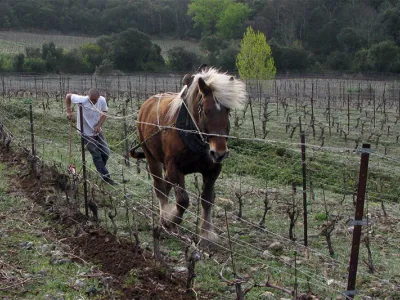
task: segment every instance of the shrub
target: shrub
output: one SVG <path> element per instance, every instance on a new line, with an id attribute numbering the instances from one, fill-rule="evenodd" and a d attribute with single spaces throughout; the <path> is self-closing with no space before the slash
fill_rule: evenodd
<path id="1" fill-rule="evenodd" d="M 375 70 L 379 71 L 390 72 L 396 72 L 400 71 L 399 64 L 400 48 L 394 41 L 388 40 L 387 41 L 383 41 L 379 43 L 372 45 L 368 52 L 368 58 L 371 62 Z"/>
<path id="2" fill-rule="evenodd" d="M 318 213 L 314 214 L 314 219 L 320 221 L 324 221 L 328 219 L 328 217 L 326 213 L 324 212 L 320 212 L 322 213 Z"/>
<path id="3" fill-rule="evenodd" d="M 27 72 L 41 73 L 45 73 L 46 71 L 46 62 L 42 59 L 40 58 L 28 57 L 25 59 L 24 66 L 24 70 Z"/>
<path id="4" fill-rule="evenodd" d="M 239 52 L 239 48 L 235 45 L 231 45 L 231 46 L 225 49 L 221 50 L 221 51 L 218 56 L 218 58 L 216 64 L 220 67 L 225 71 L 231 71 L 236 69 L 236 56 L 237 56 Z"/>
<path id="5" fill-rule="evenodd" d="M 3 72 L 7 72 L 11 70 L 12 64 L 12 56 L 3 54 L 0 54 L 0 71 Z"/>
<path id="6" fill-rule="evenodd" d="M 344 52 L 337 51 L 333 51 L 328 55 L 326 65 L 327 63 L 328 68 L 332 70 L 347 70 L 349 67 L 348 57 L 346 53 Z"/>
<path id="7" fill-rule="evenodd" d="M 295 43 L 294 45 L 290 46 L 281 46 L 275 42 L 272 42 L 271 45 L 272 52 L 275 62 L 276 66 L 279 71 L 288 70 L 297 70 L 299 71 L 307 69 L 309 63 L 308 59 L 308 55 L 306 51 L 299 43 Z"/>
<path id="8" fill-rule="evenodd" d="M 114 69 L 114 65 L 112 61 L 110 59 L 106 58 L 105 60 L 104 58 L 100 65 L 96 67 L 96 74 L 102 75 L 107 74 L 113 71 Z"/>
<path id="9" fill-rule="evenodd" d="M 170 49 L 167 54 L 168 58 L 168 65 L 171 70 L 176 71 L 185 71 L 194 70 L 200 63 L 200 62 L 199 58 L 196 53 L 189 51 L 186 50 L 182 47 L 175 47 L 171 49 Z"/>
<path id="10" fill-rule="evenodd" d="M 17 72 L 22 72 L 24 71 L 24 67 L 25 55 L 21 53 L 19 54 L 14 56 L 12 60 L 12 71 Z"/>
<path id="11" fill-rule="evenodd" d="M 355 71 L 366 71 L 370 69 L 371 69 L 371 63 L 368 57 L 368 50 L 364 48 L 361 49 L 355 53 L 351 68 Z"/>
<path id="12" fill-rule="evenodd" d="M 65 54 L 63 58 L 62 71 L 66 73 L 76 74 L 79 73 L 89 73 L 94 72 L 95 68 L 93 67 L 83 59 L 82 54 L 79 50 L 75 49 L 73 49 Z"/>
<path id="13" fill-rule="evenodd" d="M 30 47 L 26 47 L 25 49 L 26 57 L 29 58 L 41 58 L 42 56 L 41 50 L 40 48 Z"/>

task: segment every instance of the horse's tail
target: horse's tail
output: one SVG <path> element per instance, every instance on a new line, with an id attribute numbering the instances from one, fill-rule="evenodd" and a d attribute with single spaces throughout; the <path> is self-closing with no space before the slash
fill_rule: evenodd
<path id="1" fill-rule="evenodd" d="M 145 158 L 145 156 L 144 152 L 140 149 L 134 149 L 134 148 L 129 151 L 129 156 L 134 157 L 132 158 L 140 159 Z"/>

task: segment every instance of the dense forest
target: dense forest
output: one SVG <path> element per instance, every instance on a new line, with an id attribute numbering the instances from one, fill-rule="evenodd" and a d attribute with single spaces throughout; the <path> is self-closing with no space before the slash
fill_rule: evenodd
<path id="1" fill-rule="evenodd" d="M 328 71 L 332 70 L 360 72 L 400 72 L 400 0 L 221 0 L 2 0 L 0 4 L 0 29 L 5 30 L 41 30 L 83 35 L 104 36 L 89 52 L 96 48 L 98 57 L 95 62 L 86 63 L 86 71 L 92 71 L 103 63 L 124 71 L 151 70 L 181 70 L 191 68 L 199 61 L 204 61 L 229 70 L 235 70 L 235 58 L 239 50 L 240 40 L 248 25 L 265 34 L 271 47 L 276 66 L 279 72 L 294 71 Z M 165 65 L 156 45 L 151 45 L 151 37 L 155 36 L 182 39 L 192 39 L 200 41 L 201 53 L 191 53 L 184 49 L 172 49 Z M 120 35 L 124 32 L 127 39 L 133 41 L 133 37 L 139 35 L 143 41 L 149 37 L 150 42 L 144 42 L 148 51 L 142 55 L 144 61 L 126 64 L 120 51 L 129 51 L 129 47 Z M 74 56 L 79 56 L 88 49 L 80 49 Z M 42 53 L 36 53 L 38 59 L 46 60 Z M 184 64 L 175 58 L 186 58 Z M 136 48 L 143 43 L 134 43 Z M 19 64 L 14 60 L 11 65 Z M 25 52 L 26 59 L 30 56 Z M 116 44 L 123 45 L 122 49 Z"/>

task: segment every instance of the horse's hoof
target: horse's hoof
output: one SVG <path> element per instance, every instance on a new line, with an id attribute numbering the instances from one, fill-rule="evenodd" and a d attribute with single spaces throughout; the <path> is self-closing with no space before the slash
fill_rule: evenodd
<path id="1" fill-rule="evenodd" d="M 207 240 L 203 238 L 201 238 L 199 242 L 197 244 L 198 247 L 204 250 L 209 251 L 213 251 L 217 250 L 218 246 L 214 241 Z"/>
<path id="2" fill-rule="evenodd" d="M 176 227 L 177 228 L 176 224 L 170 221 L 169 219 L 161 218 L 160 220 L 160 224 L 161 226 L 169 231 L 175 231 Z"/>
<path id="3" fill-rule="evenodd" d="M 204 247 L 210 249 L 214 249 L 218 247 L 217 240 L 218 242 L 218 235 L 215 233 L 211 231 L 206 231 L 208 232 L 203 232 L 201 235 L 200 240 L 198 243 L 198 244 L 200 247 Z"/>

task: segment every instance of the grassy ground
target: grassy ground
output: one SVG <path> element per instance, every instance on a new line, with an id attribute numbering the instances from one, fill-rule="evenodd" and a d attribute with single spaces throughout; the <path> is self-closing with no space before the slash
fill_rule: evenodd
<path id="1" fill-rule="evenodd" d="M 292 137 L 285 129 L 284 122 L 286 118 L 282 107 L 278 113 L 271 103 L 271 114 L 268 123 L 269 132 L 265 140 L 230 140 L 231 156 L 226 162 L 216 187 L 216 204 L 213 215 L 220 246 L 211 259 L 206 259 L 197 264 L 197 275 L 195 289 L 201 288 L 217 293 L 222 298 L 233 298 L 234 288 L 219 280 L 218 275 L 222 269 L 225 277 L 232 279 L 233 266 L 229 261 L 225 267 L 230 250 L 228 241 L 223 198 L 233 201 L 227 208 L 228 221 L 236 272 L 244 278 L 251 278 L 246 286 L 263 283 L 268 277 L 271 284 L 292 289 L 298 281 L 299 292 L 306 292 L 309 288 L 320 297 L 335 297 L 346 288 L 348 261 L 352 234 L 348 219 L 354 216 L 353 193 L 357 179 L 360 156 L 354 152 L 355 139 L 360 133 L 356 133 L 356 117 L 350 125 L 354 133 L 350 134 L 347 141 L 336 130 L 332 130 L 332 136 L 325 134 L 325 147 L 319 148 L 321 141 L 313 138 L 310 126 L 305 126 L 308 146 L 307 153 L 310 176 L 307 186 L 313 181 L 314 189 L 307 188 L 309 200 L 309 251 L 302 249 L 302 217 L 298 219 L 295 229 L 297 243 L 288 240 L 289 220 L 287 210 L 293 202 L 298 203 L 297 208 L 302 207 L 301 178 L 301 164 L 297 133 Z M 375 274 L 369 274 L 367 265 L 368 255 L 365 245 L 361 247 L 359 273 L 357 287 L 361 294 L 381 298 L 398 296 L 400 280 L 398 270 L 399 221 L 400 217 L 396 192 L 399 173 L 396 159 L 399 149 L 394 136 L 388 135 L 384 139 L 393 139 L 389 148 L 389 156 L 383 158 L 381 139 L 377 153 L 371 157 L 368 205 L 365 212 L 372 223 L 364 233 L 370 238 Z M 123 163 L 124 139 L 121 121 L 110 118 L 105 125 L 106 136 L 114 152 L 111 156 L 109 165 L 115 179 L 122 181 L 122 174 L 130 182 L 115 188 L 104 186 L 101 190 L 114 195 L 104 197 L 98 192 L 91 196 L 98 202 L 101 222 L 110 231 L 116 230 L 107 214 L 117 212 L 116 225 L 119 235 L 131 238 L 133 224 L 137 224 L 142 246 L 152 249 L 151 220 L 150 210 L 157 211 L 157 203 L 152 207 L 151 184 L 144 162 L 137 166 L 126 167 Z M 66 171 L 69 154 L 69 128 L 59 103 L 52 102 L 49 109 L 44 110 L 38 102 L 34 106 L 35 129 L 38 152 L 45 161 L 50 160 Z M 27 104 L 20 100 L 12 99 L 3 106 L 2 117 L 6 126 L 28 147 L 30 140 Z M 181 233 L 190 237 L 195 230 L 197 203 L 193 201 L 197 193 L 194 176 L 187 176 L 187 188 L 190 192 L 191 202 L 190 210 L 185 214 Z M 169 237 L 162 241 L 163 253 L 174 260 L 178 266 L 184 265 L 184 243 Z M 251 139 L 253 132 L 252 120 L 248 109 L 243 123 L 236 129 L 232 119 L 232 135 Z M 335 252 L 330 258 L 325 239 L 320 233 L 339 216 L 332 235 L 332 241 Z M 274 289 L 254 288 L 247 294 L 247 299 L 259 299 L 265 291 L 272 291 L 276 297 L 286 295 Z M 72 142 L 72 160 L 80 173 L 79 160 L 79 140 L 74 132 Z M 261 219 L 266 195 L 272 206 L 262 227 L 257 225 Z M 91 186 L 102 185 L 90 161 L 88 162 Z M 278 240 L 284 247 L 279 253 L 273 253 L 267 246 Z M 315 110 L 316 119 L 322 123 L 326 119 L 323 105 Z M 238 197 L 242 192 L 244 204 L 242 220 L 238 218 Z M 288 110 L 294 119 L 305 114 L 300 110 L 296 111 L 293 102 Z M 337 106 L 332 112 L 345 123 L 344 110 Z M 134 120 L 128 119 L 130 142 L 134 137 Z M 262 128 L 260 118 L 256 117 L 254 122 L 259 137 Z M 382 196 L 387 215 L 382 210 L 378 195 Z M 118 103 L 110 103 L 110 111 L 117 111 Z M 253 113 L 258 117 L 260 107 L 255 105 Z M 307 113 L 303 124 L 309 124 L 310 118 Z M 296 183 L 297 193 L 292 192 L 292 183 Z M 394 111 L 389 124 L 395 124 Z M 352 115 L 358 114 L 358 110 L 352 109 Z M 372 131 L 373 126 L 370 122 L 368 130 Z"/>

